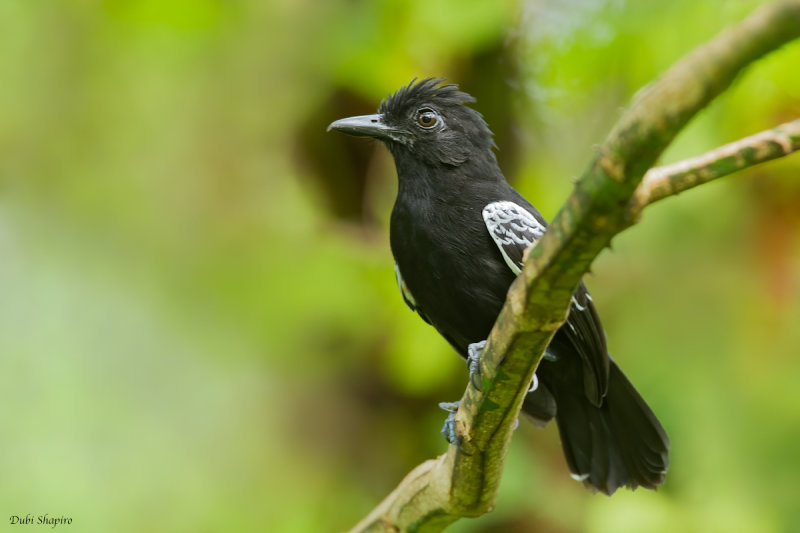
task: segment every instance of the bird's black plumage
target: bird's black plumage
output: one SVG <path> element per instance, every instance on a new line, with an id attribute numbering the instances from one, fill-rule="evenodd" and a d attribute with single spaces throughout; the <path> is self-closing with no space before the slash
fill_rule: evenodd
<path id="1" fill-rule="evenodd" d="M 521 267 L 522 251 L 546 228 L 546 222 L 536 209 L 505 181 L 494 155 L 493 136 L 479 112 L 466 105 L 475 100 L 452 84 L 444 85 L 440 79 L 427 79 L 405 86 L 382 102 L 378 114 L 338 120 L 329 127 L 349 134 L 376 137 L 384 142 L 394 157 L 399 181 L 397 198 L 391 216 L 390 239 L 400 285 L 406 302 L 439 331 L 462 356 L 467 356 L 468 346 L 487 337 L 504 302 L 508 288 Z M 668 438 L 656 417 L 608 354 L 602 325 L 583 282 L 575 291 L 568 321 L 557 331 L 537 372 L 539 387 L 525 398 L 523 411 L 543 424 L 555 417 L 567 462 L 573 476 L 590 487 L 611 494 L 621 486 L 654 488 L 662 483 L 668 466 Z"/>

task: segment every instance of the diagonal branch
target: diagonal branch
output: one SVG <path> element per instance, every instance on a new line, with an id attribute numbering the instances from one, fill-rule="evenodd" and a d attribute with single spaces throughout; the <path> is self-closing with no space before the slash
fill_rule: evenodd
<path id="1" fill-rule="evenodd" d="M 635 223 L 638 218 L 630 206 L 642 178 L 675 136 L 698 111 L 726 89 L 745 67 L 767 53 L 800 36 L 800 0 L 782 0 L 764 6 L 735 27 L 730 28 L 677 63 L 656 82 L 642 90 L 629 109 L 616 124 L 544 236 L 534 246 L 521 274 L 514 282 L 483 353 L 481 392 L 469 384 L 456 417 L 457 428 L 464 441 L 461 450 L 451 445 L 446 454 L 419 466 L 364 520 L 351 532 L 439 531 L 460 517 L 481 515 L 492 509 L 511 435 L 525 392 L 547 344 L 566 318 L 572 293 L 596 256 L 608 245 L 613 236 Z"/>

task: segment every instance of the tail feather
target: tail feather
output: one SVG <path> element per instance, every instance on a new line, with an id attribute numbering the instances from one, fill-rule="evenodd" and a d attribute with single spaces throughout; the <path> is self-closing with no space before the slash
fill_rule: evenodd
<path id="1" fill-rule="evenodd" d="M 668 465 L 669 440 L 663 428 L 654 414 L 630 382 L 616 365 L 612 363 L 609 379 L 609 387 L 604 406 L 609 408 L 607 416 L 611 422 L 611 429 L 615 432 L 620 452 L 625 461 L 633 489 L 638 485 L 652 489 L 663 483 Z"/>
<path id="2" fill-rule="evenodd" d="M 663 483 L 668 465 L 669 440 L 659 421 L 636 390 L 615 363 L 611 360 L 607 393 L 600 407 L 593 405 L 584 394 L 579 374 L 564 371 L 559 362 L 552 364 L 543 363 L 539 369 L 539 378 L 552 395 L 557 406 L 556 419 L 566 460 L 574 478 L 583 482 L 586 486 L 610 495 L 623 485 L 633 489 L 639 486 L 652 489 Z"/>

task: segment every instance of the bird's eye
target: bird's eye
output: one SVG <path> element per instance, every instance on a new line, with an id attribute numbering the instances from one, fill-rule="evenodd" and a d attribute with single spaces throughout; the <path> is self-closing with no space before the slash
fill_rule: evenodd
<path id="1" fill-rule="evenodd" d="M 437 114 L 433 110 L 429 109 L 423 109 L 418 112 L 417 117 L 417 123 L 424 128 L 429 129 L 433 127 L 437 124 L 439 119 Z"/>

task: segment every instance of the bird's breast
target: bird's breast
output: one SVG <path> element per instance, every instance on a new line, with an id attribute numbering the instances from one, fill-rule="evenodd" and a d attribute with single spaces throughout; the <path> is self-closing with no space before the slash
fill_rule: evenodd
<path id="1" fill-rule="evenodd" d="M 505 264 L 499 251 L 492 241 L 481 215 L 483 204 L 477 201 L 475 205 L 430 201 L 406 201 L 399 197 L 392 212 L 390 234 L 392 251 L 401 274 L 416 303 L 417 308 L 460 352 L 465 353 L 467 345 L 486 338 L 504 301 L 507 290 L 514 276 Z"/>

